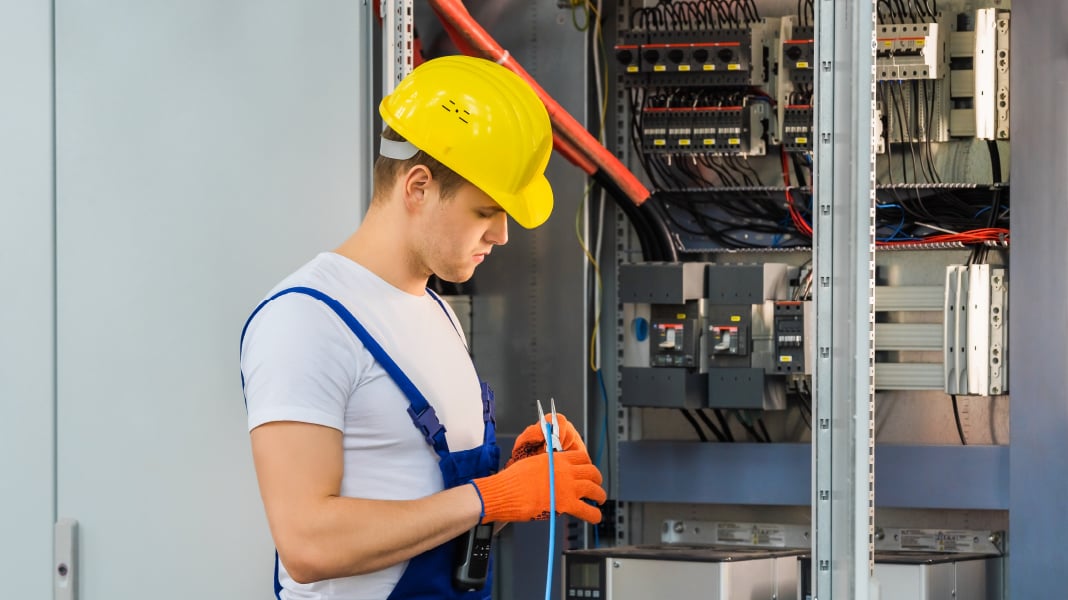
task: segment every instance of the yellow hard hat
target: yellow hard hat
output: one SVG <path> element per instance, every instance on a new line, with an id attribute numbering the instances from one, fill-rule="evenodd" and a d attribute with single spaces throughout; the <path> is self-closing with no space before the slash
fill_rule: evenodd
<path id="1" fill-rule="evenodd" d="M 381 101 L 379 111 L 384 121 L 409 142 L 449 168 L 490 196 L 518 223 L 525 228 L 536 228 L 549 217 L 553 206 L 553 192 L 544 174 L 552 149 L 552 132 L 548 114 L 542 102 L 527 82 L 506 68 L 488 60 L 464 56 L 445 56 L 425 62 L 399 83 L 393 92 Z"/>

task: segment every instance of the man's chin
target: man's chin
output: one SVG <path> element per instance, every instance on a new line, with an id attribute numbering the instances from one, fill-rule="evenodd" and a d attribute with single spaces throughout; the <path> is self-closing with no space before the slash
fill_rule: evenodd
<path id="1" fill-rule="evenodd" d="M 447 283 L 460 284 L 466 283 L 468 281 L 473 277 L 474 271 L 467 273 L 435 274 L 437 278 Z"/>

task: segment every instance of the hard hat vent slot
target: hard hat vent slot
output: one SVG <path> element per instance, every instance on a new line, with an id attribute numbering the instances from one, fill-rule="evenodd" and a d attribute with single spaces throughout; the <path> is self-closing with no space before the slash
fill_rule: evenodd
<path id="1" fill-rule="evenodd" d="M 448 100 L 448 105 L 443 104 L 442 108 L 451 113 L 455 113 L 458 119 L 468 125 L 469 121 L 465 117 L 465 116 L 469 117 L 471 113 L 469 111 L 462 109 L 452 100 Z"/>

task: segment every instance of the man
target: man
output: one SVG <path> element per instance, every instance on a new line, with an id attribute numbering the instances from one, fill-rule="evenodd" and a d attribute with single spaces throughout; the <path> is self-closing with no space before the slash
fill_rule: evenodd
<path id="1" fill-rule="evenodd" d="M 536 94 L 521 78 L 493 62 L 467 57 L 444 57 L 422 64 L 380 103 L 380 112 L 387 126 L 375 166 L 373 198 L 357 232 L 333 252 L 322 253 L 282 282 L 253 313 L 243 330 L 241 367 L 254 461 L 267 517 L 278 552 L 275 587 L 278 598 L 488 598 L 489 584 L 474 592 L 454 582 L 458 538 L 479 524 L 536 519 L 549 511 L 549 467 L 540 425 L 534 424 L 521 434 L 508 466 L 497 473 L 499 452 L 494 443 L 492 391 L 479 382 L 453 311 L 426 287 L 430 274 L 451 282 L 466 282 L 495 246 L 506 243 L 508 215 L 529 229 L 547 220 L 552 207 L 552 191 L 543 174 L 553 145 L 549 119 Z M 585 500 L 605 501 L 600 477 L 574 427 L 561 417 L 562 452 L 553 453 L 557 509 L 596 524 L 601 511 Z"/>

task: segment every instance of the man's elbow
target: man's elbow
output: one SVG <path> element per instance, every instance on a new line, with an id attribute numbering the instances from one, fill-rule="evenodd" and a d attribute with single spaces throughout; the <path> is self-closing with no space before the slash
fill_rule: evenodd
<path id="1" fill-rule="evenodd" d="M 321 553 L 317 552 L 308 545 L 298 545 L 298 547 L 285 549 L 279 548 L 279 558 L 288 576 L 296 582 L 302 584 L 308 584 L 339 576 L 332 572 Z"/>
<path id="2" fill-rule="evenodd" d="M 280 559 L 290 578 L 301 584 L 306 584 L 324 580 L 370 573 L 386 566 L 377 563 L 370 554 L 350 557 L 350 562 L 345 563 L 339 562 L 337 552 L 327 550 L 312 543 L 295 543 L 286 548 L 279 546 L 278 550 Z"/>

